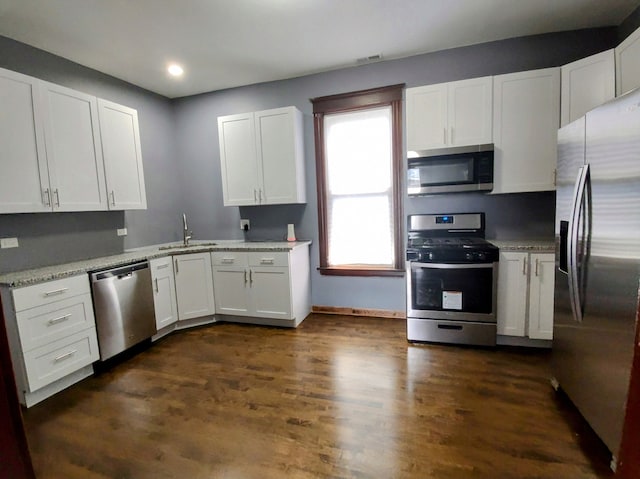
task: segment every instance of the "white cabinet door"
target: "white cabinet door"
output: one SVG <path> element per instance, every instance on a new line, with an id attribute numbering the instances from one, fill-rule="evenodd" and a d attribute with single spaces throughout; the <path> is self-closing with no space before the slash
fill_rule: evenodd
<path id="1" fill-rule="evenodd" d="M 475 145 L 491 143 L 493 138 L 492 131 L 493 86 L 492 77 L 482 77 L 473 79 L 454 82 L 448 84 L 448 120 L 449 128 L 448 135 L 450 146 L 456 146 Z"/>
<path id="2" fill-rule="evenodd" d="M 616 95 L 619 96 L 636 88 L 640 87 L 640 27 L 615 48 L 616 80 Z"/>
<path id="3" fill-rule="evenodd" d="M 259 317 L 275 319 L 284 319 L 288 320 L 292 318 L 291 303 L 291 291 L 289 279 L 289 267 L 251 267 L 249 271 L 250 277 L 250 314 Z"/>
<path id="4" fill-rule="evenodd" d="M 153 285 L 156 328 L 158 331 L 178 321 L 177 302 L 174 275 L 173 262 L 171 257 L 156 258 L 149 261 Z"/>
<path id="5" fill-rule="evenodd" d="M 448 141 L 447 97 L 447 83 L 412 88 L 406 89 L 406 106 L 407 150 L 415 151 L 445 147 Z"/>
<path id="6" fill-rule="evenodd" d="M 555 171 L 557 159 L 557 130 L 559 125 L 560 107 L 560 68 L 545 69 L 495 76 L 494 81 L 494 183 L 493 193 L 507 193 L 555 190 Z"/>
<path id="7" fill-rule="evenodd" d="M 138 118 L 136 110 L 108 101 L 99 99 L 98 104 L 103 155 L 105 167 L 109 209 L 114 210 L 139 209 L 146 209 L 147 205 L 142 156 L 141 151 Z"/>
<path id="8" fill-rule="evenodd" d="M 501 252 L 499 260 L 497 321 L 497 335 L 524 336 L 526 323 L 528 287 L 528 253 L 508 252 Z"/>
<path id="9" fill-rule="evenodd" d="M 47 82 L 40 82 L 44 118 L 46 151 L 53 211 L 98 211 L 107 209 L 103 159 L 100 143 L 99 127 L 96 97 Z"/>
<path id="10" fill-rule="evenodd" d="M 561 68 L 561 127 L 583 116 L 588 111 L 614 98 L 615 94 L 615 61 L 614 50 L 611 49 L 566 65 Z"/>
<path id="11" fill-rule="evenodd" d="M 531 254 L 530 263 L 530 288 L 528 332 L 528 336 L 533 339 L 540 339 L 551 340 L 553 336 L 554 294 L 555 268 L 555 254 Z"/>
<path id="12" fill-rule="evenodd" d="M 215 293 L 216 313 L 221 314 L 236 315 L 245 316 L 250 314 L 249 308 L 248 285 L 249 272 L 246 267 L 222 266 L 215 266 L 213 272 Z"/>
<path id="13" fill-rule="evenodd" d="M 214 315 L 215 309 L 211 257 L 209 253 L 195 253 L 173 256 L 179 321 L 206 316 Z"/>
<path id="14" fill-rule="evenodd" d="M 304 170 L 304 157 L 302 137 L 303 121 L 301 112 L 293 107 L 275 109 L 255 112 L 256 146 L 258 161 L 259 197 L 260 204 L 281 204 L 302 203 L 306 202 Z"/>
<path id="15" fill-rule="evenodd" d="M 224 206 L 233 206 L 254 205 L 259 203 L 258 196 L 258 173 L 254 116 L 252 112 L 244 114 L 231 115 L 218 118 L 218 125 L 223 195 Z"/>
<path id="16" fill-rule="evenodd" d="M 0 207 L 0 213 L 37 212 L 51 211 L 48 172 L 46 158 L 43 129 L 41 119 L 38 85 L 38 81 L 34 78 L 0 68 L 0 133 Z"/>

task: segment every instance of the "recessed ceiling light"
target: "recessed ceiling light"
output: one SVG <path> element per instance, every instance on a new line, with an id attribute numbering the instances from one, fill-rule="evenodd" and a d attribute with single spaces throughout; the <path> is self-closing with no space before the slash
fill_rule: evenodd
<path id="1" fill-rule="evenodd" d="M 170 64 L 167 69 L 170 75 L 175 76 L 181 76 L 184 72 L 183 68 L 180 65 L 176 64 Z"/>

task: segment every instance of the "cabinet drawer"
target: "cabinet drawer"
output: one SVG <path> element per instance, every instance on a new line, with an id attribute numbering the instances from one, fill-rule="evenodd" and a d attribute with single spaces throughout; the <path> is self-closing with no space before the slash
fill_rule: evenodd
<path id="1" fill-rule="evenodd" d="M 50 303 L 66 298 L 85 293 L 90 293 L 90 288 L 88 275 L 84 274 L 76 276 L 20 288 L 16 288 L 12 292 L 14 300 L 15 310 L 20 311 Z"/>
<path id="2" fill-rule="evenodd" d="M 247 266 L 247 252 L 212 252 L 212 264 L 215 266 L 228 266 L 232 265 L 239 266 Z"/>
<path id="3" fill-rule="evenodd" d="M 98 360 L 99 354 L 95 328 L 91 328 L 29 352 L 24 355 L 25 368 L 30 392 L 33 392 Z"/>
<path id="4" fill-rule="evenodd" d="M 24 352 L 29 351 L 65 337 L 87 329 L 95 325 L 91 295 L 88 293 L 16 313 L 21 345 Z"/>
<path id="5" fill-rule="evenodd" d="M 249 266 L 275 266 L 288 267 L 288 253 L 284 252 L 249 252 Z"/>

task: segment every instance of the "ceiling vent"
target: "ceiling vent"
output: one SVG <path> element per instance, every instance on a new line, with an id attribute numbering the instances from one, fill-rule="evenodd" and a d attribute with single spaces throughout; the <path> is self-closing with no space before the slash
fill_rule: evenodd
<path id="1" fill-rule="evenodd" d="M 380 61 L 383 59 L 382 54 L 376 54 L 370 56 L 358 58 L 356 61 L 357 64 L 363 64 L 375 62 Z"/>

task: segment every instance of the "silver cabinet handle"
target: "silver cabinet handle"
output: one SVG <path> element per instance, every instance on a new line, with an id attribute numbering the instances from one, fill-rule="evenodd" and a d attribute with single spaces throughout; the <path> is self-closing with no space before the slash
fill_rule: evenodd
<path id="1" fill-rule="evenodd" d="M 50 207 L 51 207 L 51 197 L 49 188 L 46 188 L 44 191 L 44 200 L 45 206 Z"/>
<path id="2" fill-rule="evenodd" d="M 77 350 L 73 350 L 54 358 L 53 362 L 58 362 L 62 361 L 71 357 L 76 353 L 77 353 Z"/>
<path id="3" fill-rule="evenodd" d="M 258 202 L 257 195 L 257 189 L 254 188 L 254 202 L 256 203 Z"/>
<path id="4" fill-rule="evenodd" d="M 233 264 L 235 259 L 236 258 L 232 258 L 226 257 L 222 259 L 222 263 L 225 264 Z"/>
<path id="5" fill-rule="evenodd" d="M 156 278 L 154 279 L 155 285 L 156 294 L 157 293 L 159 293 L 158 279 Z"/>
<path id="6" fill-rule="evenodd" d="M 115 198 L 115 193 L 113 189 L 111 192 L 111 201 L 112 199 L 111 203 L 113 207 L 114 206 L 116 205 Z"/>
<path id="7" fill-rule="evenodd" d="M 175 261 L 175 272 L 176 274 L 179 273 L 178 261 L 177 257 L 174 261 Z"/>
<path id="8" fill-rule="evenodd" d="M 44 293 L 45 298 L 46 297 L 62 294 L 66 292 L 70 288 L 66 287 L 64 288 L 62 288 Z"/>
<path id="9" fill-rule="evenodd" d="M 168 267 L 168 263 L 164 264 L 158 265 L 157 269 L 159 270 L 160 269 L 164 269 Z"/>
<path id="10" fill-rule="evenodd" d="M 262 189 L 259 189 L 259 202 L 262 203 Z"/>
<path id="11" fill-rule="evenodd" d="M 525 275 L 526 275 L 526 267 L 527 259 L 526 255 L 523 259 L 523 263 L 522 274 Z"/>
<path id="12" fill-rule="evenodd" d="M 54 191 L 54 193 L 56 200 L 56 206 L 59 207 L 60 207 L 60 200 L 59 191 L 57 187 Z"/>
<path id="13" fill-rule="evenodd" d="M 539 269 L 538 271 L 539 265 L 539 259 L 536 258 L 535 263 L 535 276 L 539 276 Z"/>
<path id="14" fill-rule="evenodd" d="M 443 129 L 443 142 L 446 146 L 447 142 L 447 131 L 446 127 L 444 128 Z"/>
<path id="15" fill-rule="evenodd" d="M 244 270 L 244 282 L 246 286 L 248 280 L 247 279 L 247 270 Z"/>
<path id="16" fill-rule="evenodd" d="M 450 144 L 453 145 L 454 143 L 454 129 L 453 125 L 450 129 Z"/>
<path id="17" fill-rule="evenodd" d="M 274 259 L 272 258 L 261 258 L 260 263 L 263 264 L 274 264 Z"/>
<path id="18" fill-rule="evenodd" d="M 250 268 L 249 273 L 249 279 L 251 285 L 253 282 L 252 274 L 252 270 Z"/>
<path id="19" fill-rule="evenodd" d="M 55 318 L 48 320 L 47 325 L 54 325 L 61 322 L 68 320 L 71 316 L 71 314 L 66 314 L 66 315 Z"/>

